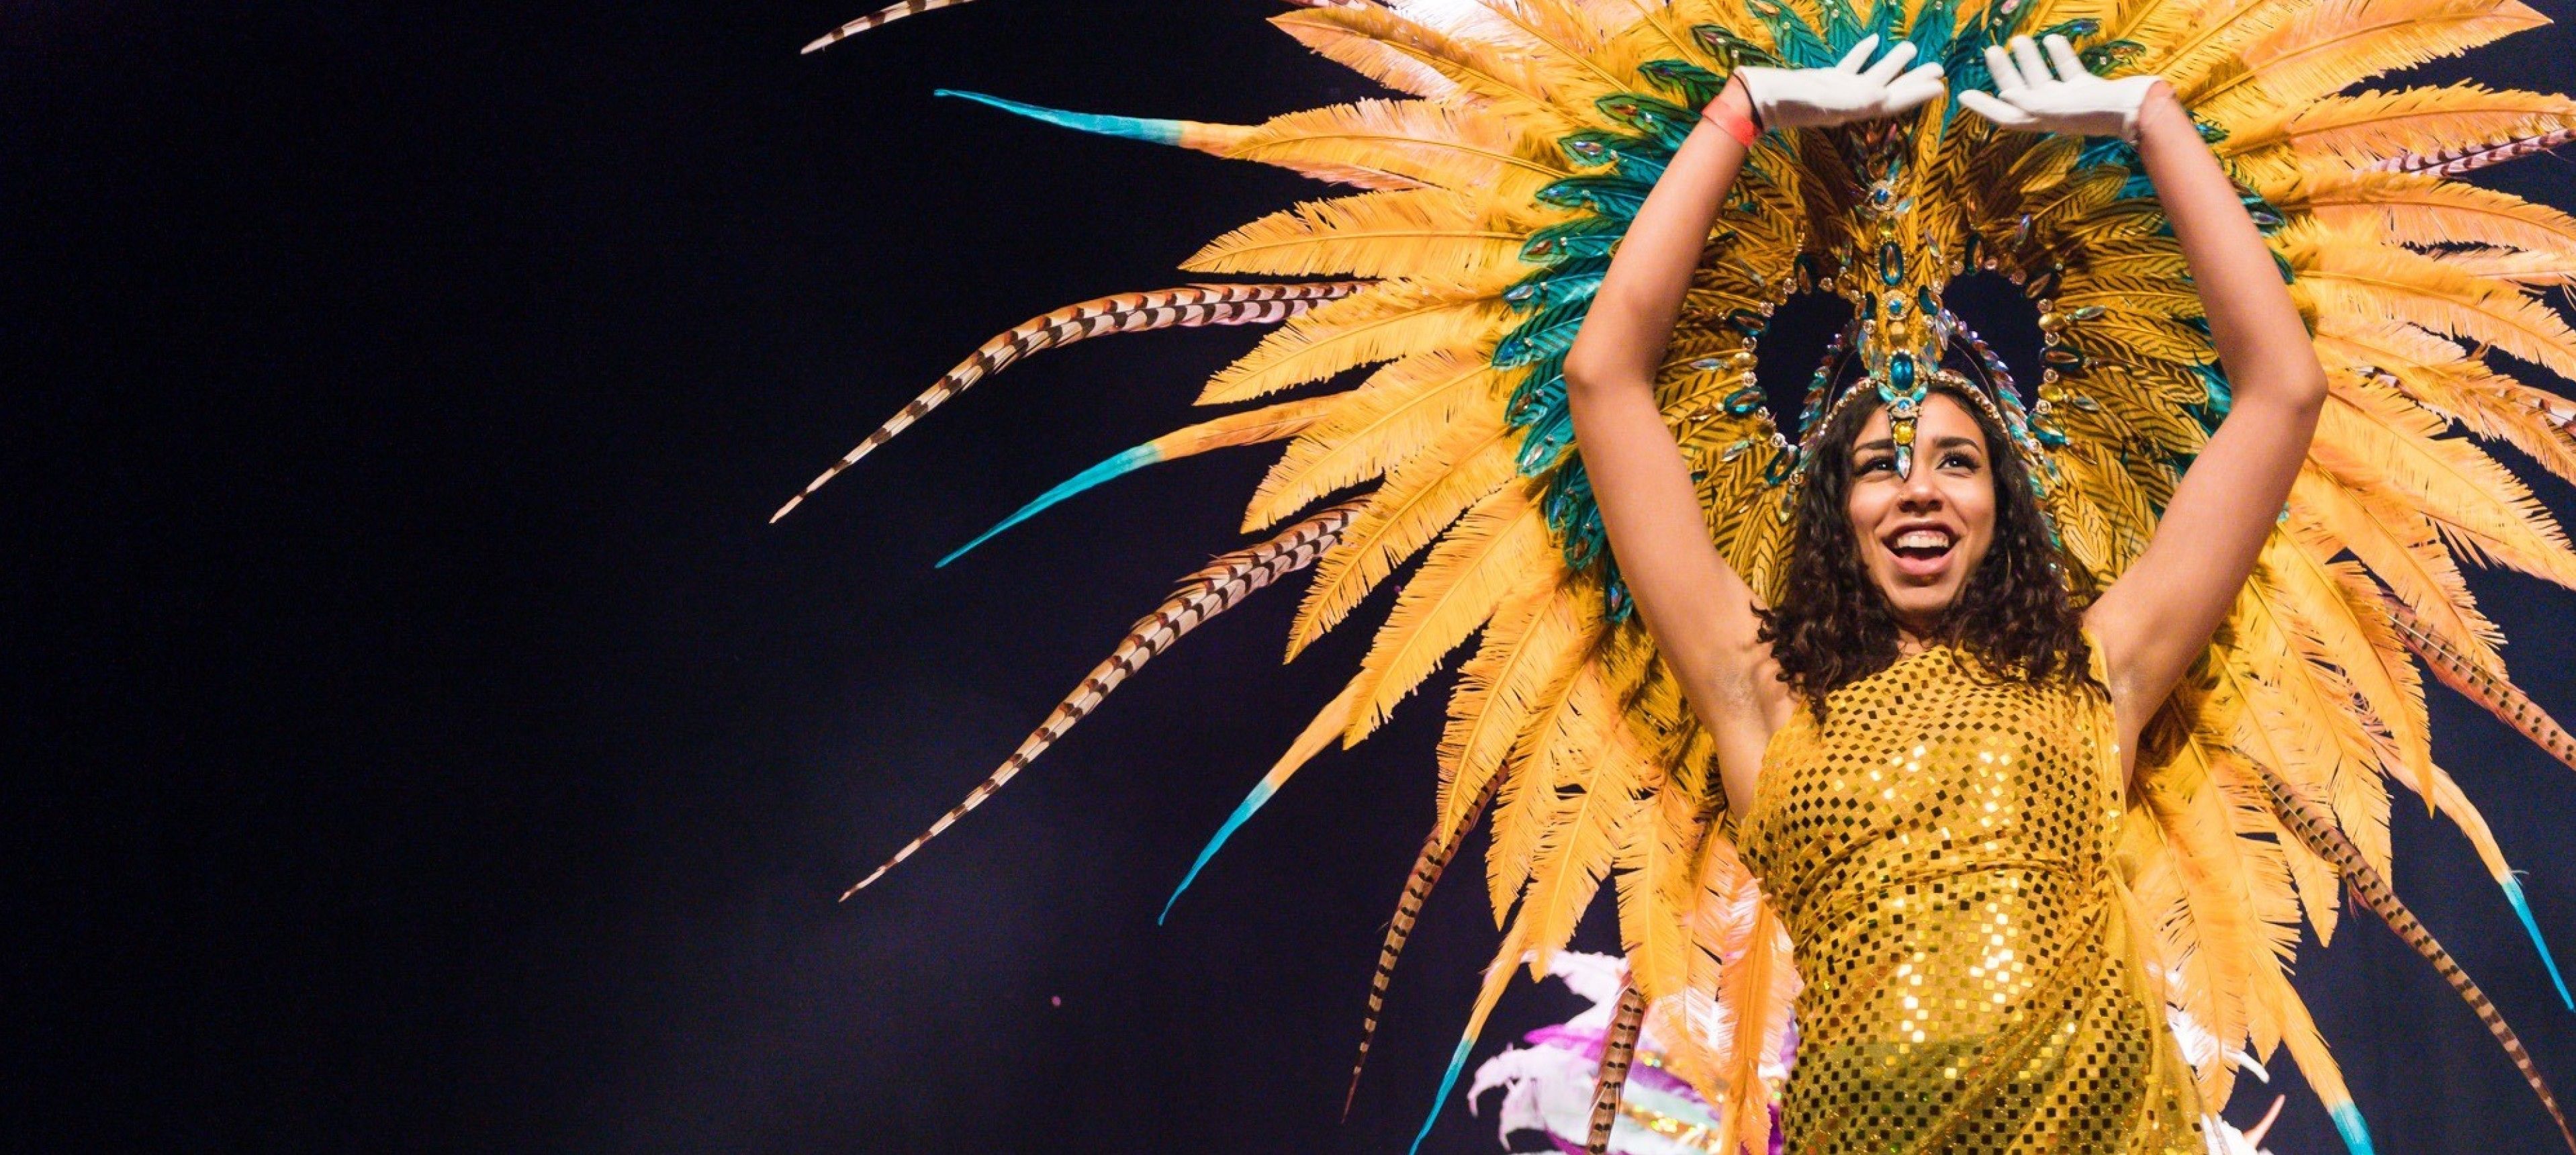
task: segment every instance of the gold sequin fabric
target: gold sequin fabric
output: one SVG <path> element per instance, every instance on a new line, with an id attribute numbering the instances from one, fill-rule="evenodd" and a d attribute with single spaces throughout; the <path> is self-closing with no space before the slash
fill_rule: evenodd
<path id="1" fill-rule="evenodd" d="M 2123 780 L 2098 658 L 2088 677 L 2035 684 L 1997 677 L 1949 647 L 1926 649 L 1829 695 L 1821 724 L 1804 709 L 1772 739 L 1739 845 L 1791 934 L 1804 987 L 1795 1007 L 1800 1043 L 1781 1109 L 1788 1155 L 1843 1153 L 2201 1152 L 2196 1093 L 2133 947 L 2125 891 L 2111 858 Z"/>

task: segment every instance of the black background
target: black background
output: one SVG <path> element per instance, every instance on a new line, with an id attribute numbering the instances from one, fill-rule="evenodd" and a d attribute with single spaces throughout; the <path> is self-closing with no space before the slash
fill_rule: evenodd
<path id="1" fill-rule="evenodd" d="M 987 335 L 1059 303 L 1187 280 L 1172 268 L 1204 239 L 1319 187 L 1196 154 L 1068 134 L 929 94 L 942 84 L 1086 110 L 1243 122 L 1373 90 L 1258 22 L 1270 4 L 995 1 L 909 20 L 812 58 L 794 48 L 866 4 L 154 4 L 11 1 L 0 9 L 0 252 L 6 256 L 8 624 L 13 723 L 10 1012 L 8 1140 L 16 1150 L 1040 1151 L 1396 1151 L 1418 1123 L 1494 937 L 1470 868 L 1431 904 L 1350 1123 L 1335 1121 L 1377 933 L 1426 824 L 1437 706 L 1418 701 L 1375 743 L 1321 758 L 1239 836 L 1160 930 L 1152 915 L 1201 842 L 1357 659 L 1359 630 L 1277 668 L 1291 596 L 1269 593 L 1190 638 L 960 829 L 847 906 L 833 895 L 977 781 L 1181 574 L 1224 547 L 1265 454 L 1241 451 L 1166 466 L 1076 501 L 943 572 L 929 563 L 1027 497 L 1104 455 L 1186 421 L 1197 382 L 1254 339 L 1239 329 L 1106 339 L 1038 359 L 960 398 L 775 528 L 763 521 L 780 500 Z M 2355 911 L 2331 950 L 2303 952 L 2299 976 L 2386 1151 L 2554 1151 L 2553 1129 L 2470 1014 L 2386 931 Z M 2496 998 L 2562 1088 L 2576 1092 L 2576 1031 L 2464 841 L 2399 800 L 2400 888 Z M 2561 951 L 2576 957 L 2576 776 L 2440 691 L 2437 753 L 2481 802 Z M 2576 595 L 2488 572 L 2475 579 L 2537 698 L 2576 717 Z M 2506 86 L 2576 89 L 2564 24 L 2423 71 Z M 2339 1150 L 2284 1060 L 2282 1155 Z M 2479 179 L 2568 207 L 2576 167 L 2542 156 Z M 1484 1049 L 1573 1008 L 1558 989 L 1510 995 Z M 1452 1105 L 1430 1149 L 1492 1151 L 1490 1124 Z M 2230 1113 L 2249 1121 L 2270 1099 L 2250 1086 Z"/>

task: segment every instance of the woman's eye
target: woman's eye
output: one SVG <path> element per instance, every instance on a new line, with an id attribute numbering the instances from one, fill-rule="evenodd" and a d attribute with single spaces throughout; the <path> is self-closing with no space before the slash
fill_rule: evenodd
<path id="1" fill-rule="evenodd" d="M 1882 457 L 1860 462 L 1855 472 L 1860 475 L 1867 475 L 1892 468 L 1892 459 Z"/>

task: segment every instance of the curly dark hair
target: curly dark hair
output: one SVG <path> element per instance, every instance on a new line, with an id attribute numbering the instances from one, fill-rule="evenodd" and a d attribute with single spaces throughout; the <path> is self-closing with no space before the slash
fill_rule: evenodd
<path id="1" fill-rule="evenodd" d="M 1821 720 L 1829 693 L 1894 665 L 1899 656 L 1899 623 L 1892 606 L 1865 568 L 1847 509 L 1854 443 L 1878 405 L 1854 403 L 1834 415 L 1809 460 L 1794 510 L 1794 545 L 1778 603 L 1762 611 L 1761 640 L 1769 644 L 1781 677 Z M 2077 674 L 2089 661 L 2078 608 L 2093 592 L 2053 539 L 2021 454 L 1985 409 L 1948 381 L 1935 381 L 1932 391 L 1951 394 L 1976 421 L 1985 441 L 1997 498 L 1992 545 L 1925 641 L 1955 644 L 1993 676 L 2037 682 Z"/>

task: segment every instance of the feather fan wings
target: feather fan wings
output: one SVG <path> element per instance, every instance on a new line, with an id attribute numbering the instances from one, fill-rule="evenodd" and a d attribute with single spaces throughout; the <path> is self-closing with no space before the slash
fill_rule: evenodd
<path id="1" fill-rule="evenodd" d="M 1726 1135 L 1762 1151 L 1795 976 L 1777 921 L 1734 856 L 1704 734 L 1625 603 L 1565 416 L 1562 358 L 1627 222 L 1704 103 L 1739 64 L 1824 64 L 1868 32 L 1912 40 L 1960 85 L 1982 84 L 1981 48 L 2017 33 L 2066 32 L 2100 71 L 2153 71 L 2173 82 L 2234 174 L 2314 327 L 2334 395 L 2277 533 L 2138 776 L 2121 855 L 2174 1000 L 2230 1050 L 2265 1058 L 2286 1046 L 2358 1153 L 2369 1133 L 2289 976 L 2303 920 L 2326 940 L 2348 887 L 2469 997 L 2555 1116 L 2557 1106 L 2507 1028 L 2386 887 L 2391 780 L 2465 832 L 2557 975 L 2501 847 L 2430 753 L 2424 670 L 2576 767 L 2576 742 L 2514 683 L 2459 564 L 2502 565 L 2576 588 L 2576 554 L 2555 517 L 2480 444 L 2500 440 L 2561 477 L 2576 478 L 2576 406 L 2487 362 L 2488 350 L 2576 376 L 2576 332 L 2540 292 L 2576 278 L 2576 219 L 2453 177 L 2576 139 L 2576 99 L 2469 85 L 2349 91 L 2379 75 L 2539 25 L 2519 0 L 1317 0 L 1272 22 L 1310 48 L 1400 94 L 1234 126 L 1066 113 L 980 98 L 1052 122 L 1285 167 L 1355 191 L 1278 211 L 1213 240 L 1185 267 L 1203 274 L 1346 279 L 1200 286 L 1069 306 L 1001 335 L 866 440 L 805 494 L 956 392 L 1028 353 L 1097 334 L 1210 323 L 1280 326 L 1205 386 L 1203 403 L 1244 402 L 1374 366 L 1356 387 L 1275 403 L 1179 430 L 1100 463 L 994 529 L 1153 462 L 1230 445 L 1288 442 L 1246 510 L 1248 531 L 1275 525 L 1337 492 L 1361 493 L 1191 577 L 941 829 L 986 797 L 1178 634 L 1272 580 L 1315 568 L 1289 651 L 1346 622 L 1375 586 L 1400 587 L 1355 677 L 1226 824 L 1238 827 L 1330 738 L 1360 742 L 1437 668 L 1467 650 L 1439 748 L 1435 820 L 1397 909 L 1369 1001 L 1370 1025 L 1420 906 L 1471 828 L 1492 817 L 1487 883 L 1502 942 L 1471 1020 L 1480 1024 L 1524 956 L 1539 971 L 1609 881 L 1642 1012 L 1667 1025 L 1673 1068 L 1726 1108 Z M 1906 126 L 1919 203 L 1903 259 L 2009 276 L 2039 310 L 2044 360 L 2021 414 L 2048 451 L 2049 505 L 2073 561 L 2101 580 L 2125 570 L 2229 400 L 2194 294 L 2132 153 L 2116 143 L 1998 133 L 1936 105 Z M 1798 426 L 1775 421 L 1751 372 L 1773 306 L 1854 273 L 1870 146 L 1855 133 L 1802 134 L 1757 145 L 1706 251 L 1658 388 L 1723 552 L 1759 591 L 1772 588 L 1791 544 L 1778 489 Z M 828 34 L 813 47 L 958 0 L 909 0 Z M 2199 1071 L 2212 1109 L 2225 1102 L 2234 1073 L 2219 1059 Z M 1441 1088 L 1444 1098 L 1477 1035 L 1472 1025 Z"/>

